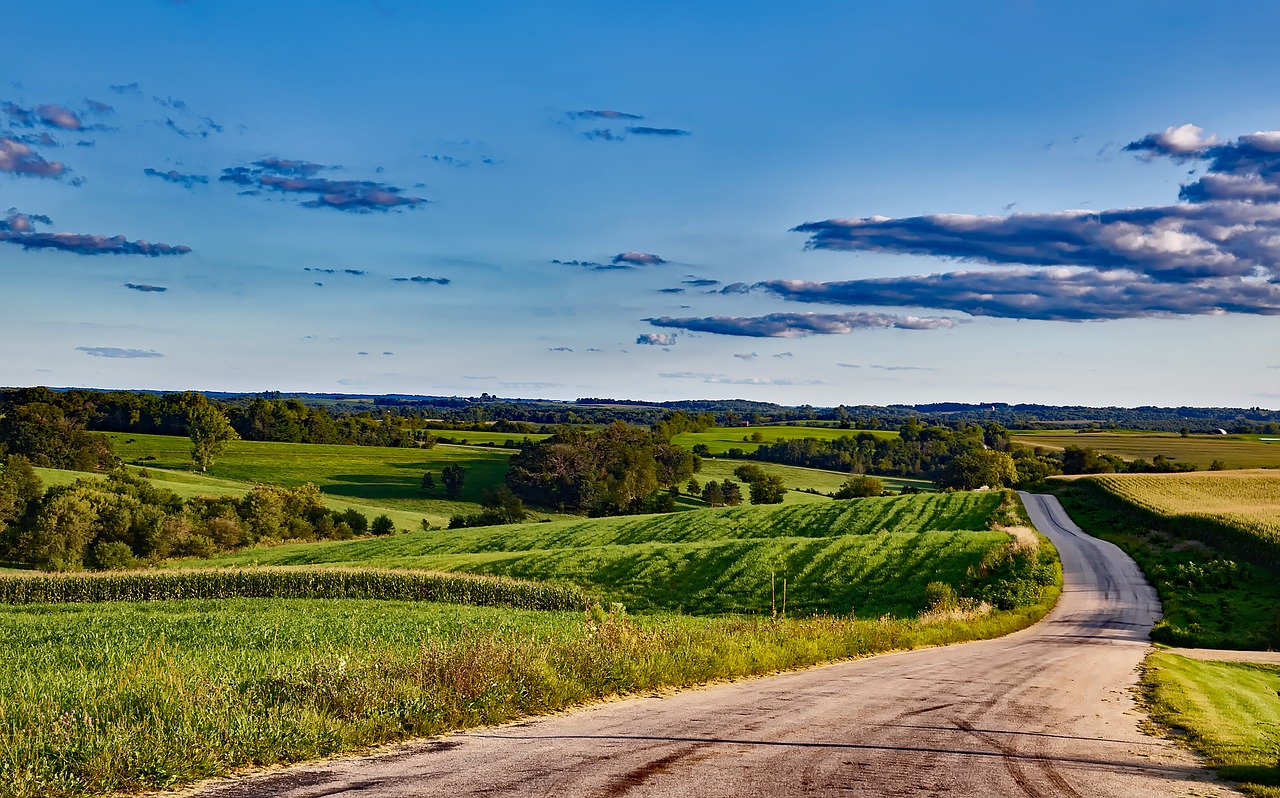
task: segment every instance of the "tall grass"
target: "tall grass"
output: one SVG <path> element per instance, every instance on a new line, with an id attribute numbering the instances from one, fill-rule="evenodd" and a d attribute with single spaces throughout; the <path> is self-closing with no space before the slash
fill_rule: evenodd
<path id="1" fill-rule="evenodd" d="M 939 644 L 1004 634 L 1037 620 L 1053 602 L 969 621 L 859 620 L 829 616 L 772 620 L 765 617 L 699 618 L 671 615 L 632 617 L 596 607 L 584 613 L 543 613 L 398 602 L 241 599 L 98 605 L 53 605 L 0 608 L 0 792 L 2 798 L 63 798 L 173 786 L 229 772 L 240 766 L 299 761 L 364 746 L 559 709 L 604 696 L 764 673 L 888 650 Z"/>

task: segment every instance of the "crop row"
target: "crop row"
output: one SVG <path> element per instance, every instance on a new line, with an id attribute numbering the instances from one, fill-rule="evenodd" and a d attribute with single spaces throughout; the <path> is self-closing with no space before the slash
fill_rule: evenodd
<path id="1" fill-rule="evenodd" d="M 576 610 L 588 603 L 585 594 L 577 587 L 513 579 L 470 575 L 404 571 L 316 569 L 267 569 L 215 570 L 163 573 L 28 575 L 0 577 L 0 603 L 13 604 L 251 598 L 356 599 L 427 601 L 484 606 L 501 606 L 535 610 Z"/>

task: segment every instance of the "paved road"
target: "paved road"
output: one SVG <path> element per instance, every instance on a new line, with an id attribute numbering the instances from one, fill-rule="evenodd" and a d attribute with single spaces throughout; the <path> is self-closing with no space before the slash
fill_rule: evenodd
<path id="1" fill-rule="evenodd" d="M 889 655 L 672 695 L 624 700 L 558 716 L 401 746 L 388 756 L 330 761 L 204 789 L 205 798 L 359 796 L 363 798 L 494 795 L 511 796 L 850 796 L 1123 796 L 1127 798 L 1232 794 L 1172 743 L 1142 735 L 1130 692 L 1160 605 L 1136 566 L 1114 546 L 1083 535 L 1052 497 L 1023 496 L 1036 526 L 1059 546 L 1067 585 L 1058 607 L 1042 624 L 1003 639 Z"/>

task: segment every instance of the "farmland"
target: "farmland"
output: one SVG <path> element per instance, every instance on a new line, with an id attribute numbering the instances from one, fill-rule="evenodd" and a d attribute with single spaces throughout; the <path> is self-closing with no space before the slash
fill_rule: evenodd
<path id="1" fill-rule="evenodd" d="M 290 590 L 419 590 L 432 584 L 407 570 L 431 566 L 473 573 L 524 574 L 569 586 L 517 588 L 515 602 L 544 595 L 557 602 L 580 586 L 598 600 L 585 613 L 353 598 L 252 598 L 0 606 L 0 797 L 64 797 L 169 786 L 227 772 L 233 768 L 320 757 L 362 746 L 559 709 L 603 696 L 767 672 L 883 651 L 993 636 L 1026 626 L 1044 614 L 1058 593 L 1051 585 L 1035 605 L 990 614 L 939 613 L 914 618 L 925 606 L 926 584 L 940 579 L 962 587 L 979 558 L 1008 546 L 1009 534 L 988 530 L 1002 495 L 956 493 L 853 500 L 413 533 L 340 545 L 276 545 L 190 567 L 272 563 L 282 568 L 64 577 L 11 576 L 9 580 L 67 580 L 64 591 L 112 589 L 136 596 L 156 585 L 199 586 L 207 592 L 283 585 Z M 787 617 L 773 617 L 770 573 L 788 579 Z M 633 615 L 606 603 L 620 599 L 645 612 Z"/>
<path id="2" fill-rule="evenodd" d="M 1136 560 L 1159 591 L 1165 615 L 1153 632 L 1153 639 L 1171 644 L 1223 648 L 1264 648 L 1280 646 L 1280 574 L 1280 473 L 1269 470 L 1171 474 L 1107 474 L 1063 482 L 1055 490 L 1086 530 L 1119 544 Z"/>
<path id="3" fill-rule="evenodd" d="M 924 608 L 924 585 L 936 579 L 958 585 L 984 552 L 1009 538 L 1004 533 L 988 531 L 989 520 L 1001 500 L 998 493 L 955 493 L 839 501 L 766 507 L 738 507 L 668 515 L 608 518 L 416 533 L 385 539 L 258 548 L 193 564 L 204 566 L 289 565 L 331 565 L 440 570 L 568 582 L 634 609 L 681 609 L 698 613 L 761 612 L 769 610 L 772 579 L 788 579 L 791 606 L 800 611 L 914 614 Z"/>
<path id="4" fill-rule="evenodd" d="M 733 471 L 748 461 L 767 474 L 775 474 L 782 477 L 788 489 L 785 502 L 815 501 L 823 499 L 798 491 L 816 490 L 825 494 L 835 493 L 851 475 L 845 472 L 823 470 L 756 461 L 749 461 L 712 457 L 703 457 L 700 471 L 694 476 L 702 484 L 712 480 L 721 481 L 728 479 L 739 481 Z M 878 477 L 888 490 L 898 491 L 907 486 L 920 490 L 935 490 L 934 483 L 928 480 L 890 477 Z M 699 502 L 696 506 L 706 506 Z"/>
<path id="5" fill-rule="evenodd" d="M 781 425 L 765 425 L 748 427 L 718 427 L 702 432 L 685 432 L 672 437 L 673 442 L 690 449 L 697 444 L 705 445 L 712 455 L 725 454 L 730 448 L 738 448 L 748 453 L 754 451 L 763 443 L 773 443 L 779 440 L 813 438 L 821 440 L 832 440 L 846 436 L 856 436 L 864 431 L 881 438 L 897 437 L 898 432 L 881 430 L 869 431 L 837 428 Z"/>
<path id="6" fill-rule="evenodd" d="M 210 470 L 208 475 L 248 487 L 258 483 L 294 487 L 309 482 L 317 485 L 326 497 L 414 514 L 415 519 L 427 518 L 437 525 L 444 524 L 455 513 L 472 511 L 482 498 L 483 491 L 503 482 L 511 449 L 440 444 L 428 449 L 232 441 Z M 190 442 L 185 438 L 168 436 L 112 434 L 114 450 L 125 462 L 150 468 L 185 472 L 190 456 Z M 440 485 L 430 492 L 420 489 L 423 472 L 430 470 L 437 475 L 447 464 L 464 467 L 466 476 L 460 500 L 446 499 Z"/>
<path id="7" fill-rule="evenodd" d="M 1178 462 L 1193 464 L 1205 470 L 1216 460 L 1222 461 L 1228 469 L 1280 467 L 1280 441 L 1270 442 L 1264 439 L 1272 436 L 1246 435 L 1192 435 L 1184 438 L 1175 433 L 1144 432 L 1132 431 L 1078 433 L 1072 430 L 1053 431 L 1015 431 L 1010 434 L 1012 442 L 1058 451 L 1068 446 L 1090 447 L 1099 452 L 1113 454 L 1129 460 L 1141 458 L 1150 461 L 1159 454 Z"/>

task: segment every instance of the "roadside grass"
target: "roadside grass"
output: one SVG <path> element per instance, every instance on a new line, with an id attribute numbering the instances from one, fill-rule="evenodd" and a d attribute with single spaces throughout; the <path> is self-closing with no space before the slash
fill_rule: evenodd
<path id="1" fill-rule="evenodd" d="M 1051 607 L 1059 591 L 1052 587 L 1040 605 L 966 621 L 860 620 L 828 616 L 771 620 L 768 616 L 705 618 L 668 614 L 632 617 L 595 608 L 583 614 L 451 606 L 389 601 L 257 599 L 0 607 L 0 753 L 0 795 L 4 798 L 66 798 L 171 787 L 233 772 L 236 768 L 312 759 L 373 745 L 562 709 L 603 697 L 761 674 L 880 652 L 997 636 L 1034 624 Z"/>
<path id="2" fill-rule="evenodd" d="M 770 611 L 773 593 L 786 578 L 789 604 L 795 611 L 911 615 L 925 608 L 925 584 L 939 580 L 958 588 L 986 552 L 1009 541 L 1007 533 L 989 530 L 1003 494 L 978 492 L 919 495 L 800 504 L 709 509 L 694 512 L 429 531 L 368 540 L 253 548 L 203 561 L 182 561 L 182 566 L 329 565 L 450 571 L 564 582 L 635 610 L 679 610 L 699 614 Z"/>
<path id="3" fill-rule="evenodd" d="M 1129 460 L 1141 458 L 1149 461 L 1161 454 L 1178 462 L 1191 463 L 1206 470 L 1214 460 L 1222 460 L 1229 469 L 1280 468 L 1280 442 L 1270 443 L 1260 439 L 1273 436 L 1243 435 L 1211 435 L 1197 434 L 1184 438 L 1176 433 L 1141 431 L 1118 431 L 1079 433 L 1073 430 L 1015 431 L 1010 433 L 1011 441 L 1033 447 L 1037 446 L 1052 450 L 1060 450 L 1070 445 L 1092 448 L 1099 452 L 1116 455 Z"/>
<path id="4" fill-rule="evenodd" d="M 446 523 L 453 514 L 476 511 L 485 491 L 504 482 L 512 449 L 440 444 L 429 449 L 233 441 L 211 468 L 208 475 L 246 485 L 269 484 L 293 487 L 311 482 L 328 498 L 413 513 L 417 519 L 427 517 L 437 524 Z M 191 446 L 187 438 L 171 436 L 111 434 L 114 450 L 126 463 L 169 472 L 186 473 Z M 461 500 L 446 499 L 439 477 L 443 466 L 457 464 L 466 470 Z M 437 487 L 429 491 L 420 489 L 423 473 L 429 470 L 437 476 Z M 539 513 L 544 516 L 566 517 L 555 513 Z"/>
<path id="5" fill-rule="evenodd" d="M 1152 631 L 1152 640 L 1170 645 L 1230 649 L 1260 649 L 1280 647 L 1280 572 L 1244 558 L 1234 551 L 1225 550 L 1218 536 L 1202 534 L 1214 531 L 1212 518 L 1192 524 L 1187 517 L 1158 515 L 1104 488 L 1095 478 L 1049 481 L 1071 516 L 1086 532 L 1117 544 L 1138 563 L 1160 596 L 1164 615 Z M 1176 480 L 1185 475 L 1159 475 Z M 1218 471 L 1203 477 L 1227 476 Z M 1269 477 L 1280 482 L 1280 474 Z"/>
<path id="6" fill-rule="evenodd" d="M 1219 775 L 1238 782 L 1247 794 L 1269 798 L 1280 798 L 1280 670 L 1280 666 L 1232 662 L 1200 661 L 1157 651 L 1146 660 L 1142 678 L 1147 708 L 1156 721 L 1184 735 L 1186 742 L 1201 752 Z"/>
<path id="7" fill-rule="evenodd" d="M 716 427 L 704 432 L 689 432 L 676 435 L 672 439 L 674 443 L 689 449 L 698 444 L 706 445 L 712 455 L 723 454 L 731 448 L 738 448 L 746 452 L 753 452 L 763 443 L 771 444 L 783 440 L 814 438 L 820 440 L 833 440 L 845 436 L 855 436 L 865 431 L 879 438 L 898 437 L 897 431 L 842 429 L 831 427 L 817 427 L 778 425 L 765 425 L 746 427 Z M 752 441 L 757 432 L 762 440 Z"/>

